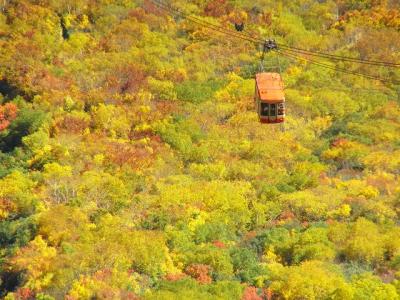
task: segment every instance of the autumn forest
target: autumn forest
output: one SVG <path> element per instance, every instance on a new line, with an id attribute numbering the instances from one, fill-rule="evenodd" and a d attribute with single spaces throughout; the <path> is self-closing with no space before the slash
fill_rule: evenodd
<path id="1" fill-rule="evenodd" d="M 0 4 L 0 297 L 7 300 L 154 299 L 211 299 L 266 300 L 293 299 L 400 300 L 400 2 L 396 0 L 110 0 L 2 0 Z M 262 55 L 260 45 L 242 37 L 271 38 L 287 48 L 265 54 L 265 65 L 278 63 L 285 86 L 286 116 L 284 125 L 260 124 L 254 105 L 255 79 Z M 219 31 L 203 24 L 210 24 L 227 30 Z M 235 23 L 244 25 L 238 32 Z M 314 52 L 328 55 L 311 56 Z"/>

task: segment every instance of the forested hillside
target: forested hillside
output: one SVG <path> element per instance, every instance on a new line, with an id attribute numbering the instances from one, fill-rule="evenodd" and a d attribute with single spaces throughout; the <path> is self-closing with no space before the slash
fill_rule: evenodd
<path id="1" fill-rule="evenodd" d="M 8 300 L 37 299 L 233 299 L 254 300 L 269 299 L 400 299 L 400 68 L 373 65 L 304 55 L 279 55 L 286 88 L 287 116 L 284 132 L 279 126 L 260 124 L 254 108 L 254 78 L 261 56 L 259 45 L 210 29 L 147 1 L 133 0 L 3 0 L 0 4 L 0 295 Z M 371 61 L 400 62 L 400 4 L 398 0 L 174 0 L 165 2 L 198 19 L 231 30 L 235 22 L 244 22 L 244 35 L 272 39 L 290 47 Z M 266 54 L 266 64 L 275 62 L 277 53 Z M 375 80 L 350 73 L 359 73 L 383 79 Z M 323 65 L 310 63 L 311 58 Z"/>

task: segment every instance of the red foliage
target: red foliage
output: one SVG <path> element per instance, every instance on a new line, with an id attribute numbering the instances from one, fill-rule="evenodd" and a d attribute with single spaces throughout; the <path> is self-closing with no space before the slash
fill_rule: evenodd
<path id="1" fill-rule="evenodd" d="M 31 9 L 34 8 L 26 2 L 22 1 L 18 1 L 16 6 L 15 9 L 12 10 L 10 18 L 12 21 L 14 18 L 23 19 L 28 19 L 30 15 L 31 15 L 35 12 Z"/>
<path id="2" fill-rule="evenodd" d="M 127 271 L 129 275 L 131 275 L 135 273 L 136 271 L 134 269 L 130 269 Z"/>
<path id="3" fill-rule="evenodd" d="M 213 245 L 218 248 L 222 248 L 220 249 L 226 248 L 226 245 L 222 242 L 218 240 L 217 240 L 213 242 Z"/>
<path id="4" fill-rule="evenodd" d="M 331 225 L 335 223 L 335 220 L 329 218 L 328 220 L 327 218 L 326 224 Z"/>
<path id="5" fill-rule="evenodd" d="M 273 294 L 272 290 L 270 289 L 272 288 L 266 288 L 265 290 L 264 288 L 264 292 L 263 290 L 266 300 L 272 300 Z"/>
<path id="6" fill-rule="evenodd" d="M 247 233 L 246 234 L 243 239 L 244 242 L 249 241 L 253 239 L 257 236 L 257 232 L 255 231 L 250 231 Z"/>
<path id="7" fill-rule="evenodd" d="M 209 284 L 213 281 L 209 274 L 211 270 L 211 269 L 208 265 L 200 264 L 193 264 L 189 266 L 188 266 L 185 271 L 188 275 L 197 280 L 199 283 L 204 284 Z"/>
<path id="8" fill-rule="evenodd" d="M 147 13 L 152 14 L 159 16 L 163 14 L 165 14 L 167 13 L 160 8 L 155 5 L 152 1 L 146 0 L 145 0 L 143 5 L 144 9 Z"/>
<path id="9" fill-rule="evenodd" d="M 35 31 L 34 30 L 30 30 L 30 31 L 25 32 L 24 36 L 25 34 L 25 38 L 26 36 L 28 39 L 32 39 L 35 34 Z"/>
<path id="10" fill-rule="evenodd" d="M 322 185 L 329 185 L 331 183 L 330 179 L 327 174 L 328 173 L 322 172 L 321 172 L 319 176 L 319 183 Z"/>
<path id="11" fill-rule="evenodd" d="M 132 22 L 138 22 L 143 23 L 148 25 L 151 31 L 156 30 L 161 30 L 165 29 L 166 24 L 167 20 L 161 16 L 166 16 L 169 14 L 165 11 L 158 7 L 153 3 L 149 0 L 145 0 L 142 7 L 138 7 L 129 11 L 128 15 Z M 142 34 L 138 29 L 136 34 Z M 134 39 L 139 40 L 136 35 Z M 132 31 L 130 34 L 132 37 Z"/>
<path id="12" fill-rule="evenodd" d="M 252 287 L 247 287 L 244 292 L 242 296 L 241 300 L 263 300 L 263 298 L 259 296 L 257 292 L 257 289 L 258 288 L 250 286 Z"/>
<path id="13" fill-rule="evenodd" d="M 33 291 L 31 289 L 27 288 L 19 288 L 15 293 L 15 299 L 18 300 L 31 300 L 35 299 L 35 295 Z"/>
<path id="14" fill-rule="evenodd" d="M 58 67 L 65 67 L 65 65 L 62 59 L 58 57 L 54 57 L 52 61 L 52 64 Z"/>
<path id="15" fill-rule="evenodd" d="M 162 139 L 157 136 L 155 136 L 153 130 L 149 129 L 148 130 L 138 131 L 133 131 L 129 134 L 129 138 L 132 140 L 137 140 L 142 139 L 147 137 L 150 138 L 156 138 L 160 140 Z"/>
<path id="16" fill-rule="evenodd" d="M 214 17 L 220 17 L 224 15 L 227 15 L 231 9 L 231 8 L 227 2 L 226 0 L 212 0 L 208 2 L 204 10 L 206 14 L 206 15 Z"/>
<path id="17" fill-rule="evenodd" d="M 309 222 L 305 221 L 304 220 L 301 224 L 303 228 L 305 228 L 309 227 Z"/>
<path id="18" fill-rule="evenodd" d="M 331 144 L 333 147 L 340 147 L 348 143 L 348 140 L 344 138 L 339 138 L 335 139 Z"/>
<path id="19" fill-rule="evenodd" d="M 16 118 L 18 109 L 15 104 L 11 103 L 6 103 L 6 104 L 2 106 L 0 104 L 0 131 L 2 131 L 6 129 L 15 118 Z"/>
<path id="20" fill-rule="evenodd" d="M 0 198 L 0 210 L 1 210 L 5 211 L 9 213 L 10 212 L 15 212 L 17 208 L 16 204 L 13 202 L 9 200 L 4 198 Z"/>
<path id="21" fill-rule="evenodd" d="M 155 111 L 159 111 L 162 112 L 163 115 L 168 115 L 172 113 L 179 113 L 182 111 L 177 107 L 176 103 L 169 101 L 164 101 L 160 100 L 155 103 L 156 107 Z"/>
<path id="22" fill-rule="evenodd" d="M 289 220 L 293 220 L 295 217 L 294 213 L 290 211 L 285 211 L 279 216 L 279 220 L 283 220 L 281 221 L 286 220 L 284 221 Z"/>
<path id="23" fill-rule="evenodd" d="M 45 69 L 41 69 L 43 70 L 38 71 L 32 79 L 31 83 L 36 90 L 44 90 L 48 91 L 53 90 L 66 90 L 70 89 L 72 83 L 71 79 L 68 78 L 64 76 L 65 77 L 58 77 L 53 74 L 49 71 Z"/>
<path id="24" fill-rule="evenodd" d="M 186 277 L 186 274 L 181 273 L 179 274 L 168 274 L 165 276 L 165 280 L 175 282 L 173 281 L 178 281 Z"/>
<path id="25" fill-rule="evenodd" d="M 104 281 L 111 277 L 112 275 L 112 270 L 107 268 L 97 271 L 93 276 L 93 278 L 99 281 Z"/>
<path id="26" fill-rule="evenodd" d="M 122 166 L 126 164 L 131 166 L 133 168 L 141 168 L 148 167 L 151 163 L 154 155 L 148 151 L 145 147 L 119 143 L 111 142 L 107 148 L 108 158 L 115 164 Z"/>
<path id="27" fill-rule="evenodd" d="M 82 133 L 89 125 L 90 121 L 74 116 L 70 115 L 66 115 L 65 117 L 57 122 L 57 127 L 61 129 L 66 132 L 75 134 Z"/>
<path id="28" fill-rule="evenodd" d="M 146 11 L 142 8 L 141 7 L 134 9 L 130 10 L 128 14 L 130 16 L 128 17 L 136 18 L 137 20 L 137 21 L 145 23 L 146 21 Z M 147 0 L 145 0 L 144 3 L 144 7 L 149 7 L 149 9 L 153 9 L 154 8 L 154 4 Z"/>
<path id="29" fill-rule="evenodd" d="M 389 283 L 394 282 L 392 281 L 396 279 L 396 270 L 392 269 L 387 269 L 387 267 L 379 267 L 376 271 L 378 275 L 384 283 Z"/>
<path id="30" fill-rule="evenodd" d="M 26 67 L 26 71 L 29 71 L 29 69 L 27 65 L 26 66 L 27 59 L 34 59 L 40 61 L 43 59 L 43 55 L 42 51 L 39 46 L 34 43 L 30 42 L 28 41 L 30 40 L 24 40 L 19 42 L 16 46 L 18 50 L 18 52 L 14 53 L 13 57 L 14 59 L 18 59 L 17 63 L 21 66 L 25 66 Z"/>
<path id="31" fill-rule="evenodd" d="M 132 292 L 126 291 L 122 291 L 120 297 L 121 295 L 121 299 L 130 300 L 138 300 L 140 299 L 137 295 Z"/>
<path id="32" fill-rule="evenodd" d="M 110 289 L 101 289 L 101 290 L 96 292 L 95 296 L 92 298 L 97 299 L 116 299 L 118 295 L 118 293 L 117 292 Z"/>
<path id="33" fill-rule="evenodd" d="M 112 94 L 123 93 L 133 93 L 137 92 L 141 88 L 145 86 L 147 82 L 145 72 L 136 65 L 132 64 L 128 64 L 130 65 L 117 66 L 114 71 L 110 73 L 106 79 L 106 87 L 108 92 Z"/>

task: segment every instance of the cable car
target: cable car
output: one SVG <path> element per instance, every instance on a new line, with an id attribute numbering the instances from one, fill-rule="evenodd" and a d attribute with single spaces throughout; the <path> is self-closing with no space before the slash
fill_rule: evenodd
<path id="1" fill-rule="evenodd" d="M 245 26 L 243 22 L 239 23 L 237 23 L 235 22 L 234 24 L 236 31 L 240 32 L 244 30 L 244 26 Z"/>
<path id="2" fill-rule="evenodd" d="M 284 87 L 282 79 L 279 73 L 264 72 L 256 74 L 255 99 L 256 110 L 259 116 L 260 123 L 283 123 L 285 119 L 285 102 Z"/>

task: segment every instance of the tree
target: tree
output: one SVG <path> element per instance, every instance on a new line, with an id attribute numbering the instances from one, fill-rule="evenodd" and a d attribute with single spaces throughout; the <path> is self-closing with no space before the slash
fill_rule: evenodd
<path id="1" fill-rule="evenodd" d="M 390 284 L 381 283 L 383 282 L 379 278 L 369 273 L 354 277 L 351 284 L 354 290 L 354 299 L 398 299 L 399 296 L 394 286 Z"/>
<path id="2" fill-rule="evenodd" d="M 79 202 L 84 206 L 89 206 L 93 203 L 98 210 L 105 212 L 115 213 L 126 206 L 131 202 L 131 196 L 130 192 L 123 181 L 118 178 L 111 175 L 109 173 L 93 171 L 87 171 L 82 176 L 81 184 L 78 184 L 77 191 L 77 197 Z"/>
<path id="3" fill-rule="evenodd" d="M 299 299 L 303 298 L 310 299 L 325 299 L 331 297 L 342 299 L 352 299 L 354 292 L 350 285 L 346 283 L 342 277 L 330 266 L 318 261 L 308 261 L 299 266 L 275 268 L 272 272 L 271 279 L 272 283 L 270 287 L 275 294 L 284 299 Z"/>
<path id="4" fill-rule="evenodd" d="M 23 286 L 27 287 L 36 292 L 40 291 L 50 285 L 54 274 L 51 272 L 57 252 L 55 248 L 49 246 L 43 238 L 39 235 L 25 247 L 17 251 L 16 255 L 11 260 L 13 267 L 16 271 L 26 272 L 26 281 Z"/>
<path id="5" fill-rule="evenodd" d="M 311 227 L 299 235 L 299 241 L 294 245 L 293 254 L 293 260 L 296 264 L 304 260 L 322 260 L 331 261 L 335 256 L 334 244 L 330 242 L 328 238 L 327 233 L 328 232 L 326 228 Z"/>
<path id="6" fill-rule="evenodd" d="M 12 151 L 16 146 L 21 146 L 22 142 L 22 138 L 27 135 L 33 133 L 38 130 L 45 120 L 45 115 L 42 111 L 38 110 L 33 111 L 27 108 L 23 108 L 19 110 L 18 114 L 12 123 L 9 124 L 7 130 L 0 132 L 1 139 L 0 142 L 0 150 L 5 151 Z"/>
<path id="7" fill-rule="evenodd" d="M 384 250 L 383 238 L 379 231 L 378 227 L 373 223 L 363 218 L 359 218 L 351 227 L 344 251 L 348 259 L 363 262 L 371 263 L 375 264 L 383 260 Z"/>
<path id="8" fill-rule="evenodd" d="M 37 184 L 37 183 L 24 174 L 18 171 L 15 171 L 0 180 L 0 197 L 1 201 L 0 212 L 1 219 L 5 219 L 8 217 L 28 216 L 34 213 L 41 205 L 37 197 L 33 191 Z"/>
<path id="9" fill-rule="evenodd" d="M 62 166 L 57 163 L 49 163 L 44 166 L 44 170 L 43 175 L 45 182 L 49 189 L 49 196 L 54 202 L 58 204 L 63 203 L 67 203 L 73 199 L 76 195 L 76 189 L 72 186 L 71 182 L 72 176 L 72 170 L 71 166 Z"/>

